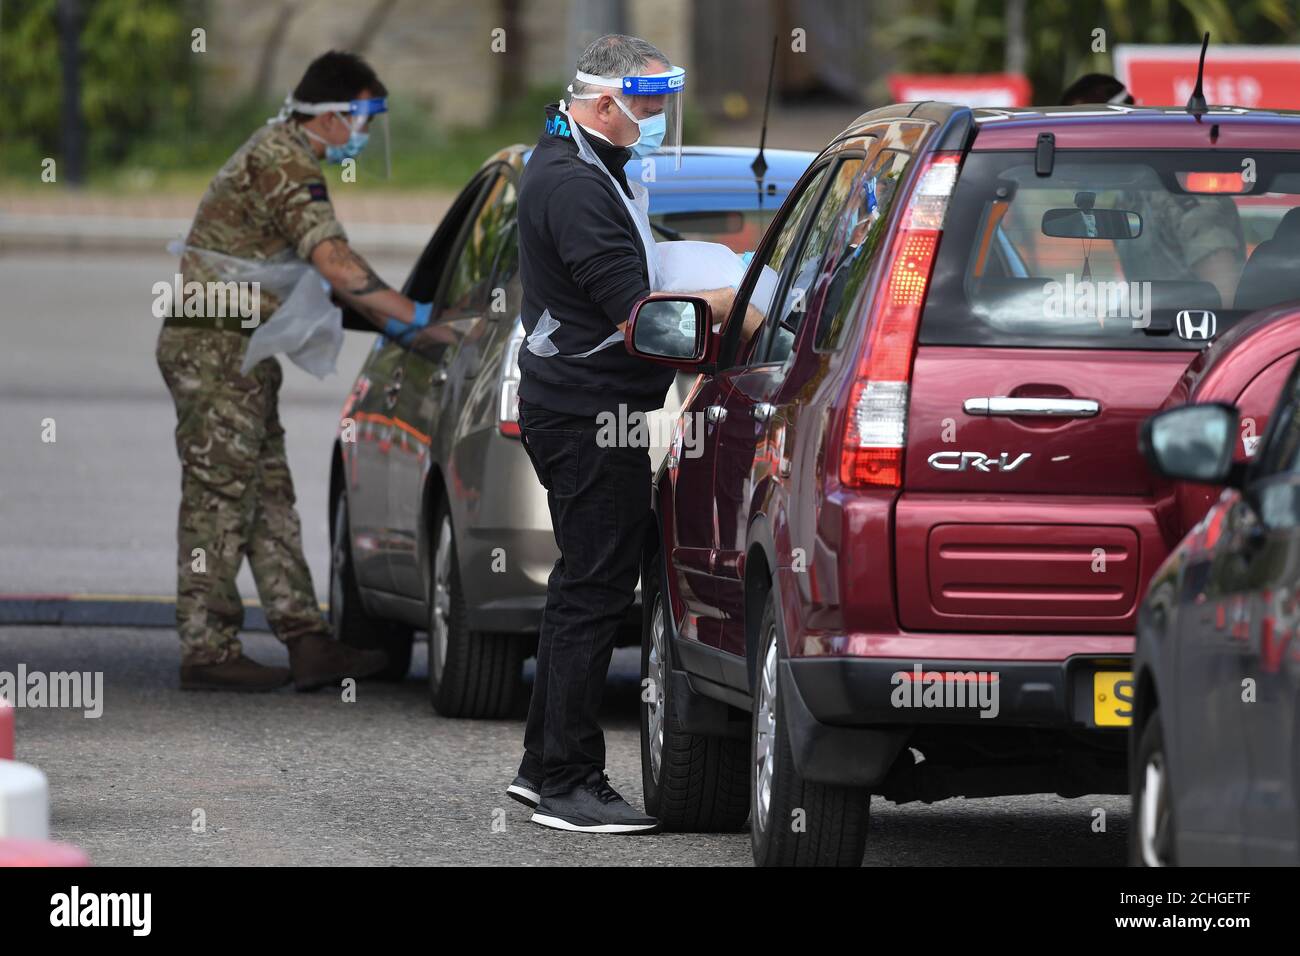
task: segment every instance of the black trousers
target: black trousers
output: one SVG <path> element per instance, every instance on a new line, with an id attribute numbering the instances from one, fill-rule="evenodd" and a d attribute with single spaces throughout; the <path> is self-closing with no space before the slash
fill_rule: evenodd
<path id="1" fill-rule="evenodd" d="M 597 419 L 550 412 L 520 400 L 520 420 L 523 444 L 545 490 L 560 556 L 549 577 L 546 604 L 540 633 L 535 681 L 525 729 L 525 754 L 518 773 L 540 785 L 543 797 L 567 792 L 605 765 L 605 741 L 597 719 L 616 635 L 635 597 L 644 537 L 650 517 L 650 468 L 648 447 L 599 447 Z"/>

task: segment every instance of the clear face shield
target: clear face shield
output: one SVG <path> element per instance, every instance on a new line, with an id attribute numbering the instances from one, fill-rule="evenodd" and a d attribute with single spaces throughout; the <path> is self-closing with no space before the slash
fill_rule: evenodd
<path id="1" fill-rule="evenodd" d="M 630 147 L 635 155 L 643 160 L 658 155 L 671 155 L 678 170 L 681 165 L 684 69 L 676 67 L 664 72 L 637 76 L 604 77 L 578 72 L 575 79 L 589 85 L 607 88 L 610 92 L 573 95 L 572 99 L 597 99 L 603 95 L 612 95 L 615 104 L 640 130 L 640 138 Z"/>
<path id="2" fill-rule="evenodd" d="M 359 178 L 391 178 L 391 164 L 388 110 L 385 97 L 375 97 L 346 101 L 319 103 L 307 103 L 296 100 L 289 96 L 275 121 L 285 121 L 293 111 L 314 116 L 333 113 L 349 132 L 346 142 L 329 142 L 309 130 L 304 130 L 307 136 L 325 145 L 325 161 L 344 166 L 344 181 L 348 181 L 349 170 Z"/>

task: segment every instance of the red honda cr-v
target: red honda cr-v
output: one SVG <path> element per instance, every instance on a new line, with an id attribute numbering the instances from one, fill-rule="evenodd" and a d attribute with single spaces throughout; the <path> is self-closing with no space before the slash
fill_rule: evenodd
<path id="1" fill-rule="evenodd" d="M 1018 111 L 976 110 L 926 102 L 867 112 L 820 154 L 772 222 L 720 331 L 702 300 L 654 295 L 635 310 L 626 338 L 633 353 L 700 372 L 655 485 L 656 528 L 645 557 L 642 737 L 645 806 L 671 829 L 731 829 L 750 819 L 757 863 L 861 862 L 871 793 L 902 801 L 1039 792 L 1123 793 L 1136 607 L 1149 577 L 1208 501 L 1150 473 L 1137 451 L 1137 427 L 1151 412 L 1180 401 L 1232 400 L 1247 420 L 1238 455 L 1248 454 L 1300 345 L 1300 305 L 1259 312 L 1300 295 L 1300 115 L 1215 107 L 1206 113 L 1106 106 Z"/>

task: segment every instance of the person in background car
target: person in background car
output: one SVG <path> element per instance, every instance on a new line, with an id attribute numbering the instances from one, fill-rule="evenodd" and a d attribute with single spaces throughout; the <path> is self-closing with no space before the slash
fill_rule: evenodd
<path id="1" fill-rule="evenodd" d="M 1244 235 L 1235 203 L 1226 196 L 1198 196 L 1161 190 L 1128 191 L 1119 195 L 1123 207 L 1139 213 L 1148 241 L 1117 243 L 1118 253 L 1129 281 L 1153 277 L 1171 278 L 1181 274 L 1189 279 L 1212 283 L 1218 291 L 1223 308 L 1231 308 L 1245 261 Z M 1078 78 L 1062 95 L 1062 106 L 1091 104 L 1133 105 L 1135 100 L 1120 80 L 1107 74 L 1095 73 Z"/>

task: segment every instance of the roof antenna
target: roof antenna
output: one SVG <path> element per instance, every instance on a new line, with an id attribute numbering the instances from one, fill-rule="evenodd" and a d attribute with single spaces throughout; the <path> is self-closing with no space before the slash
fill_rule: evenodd
<path id="1" fill-rule="evenodd" d="M 768 168 L 764 155 L 766 138 L 768 126 L 768 118 L 773 87 L 774 71 L 779 39 L 779 35 L 774 35 L 765 100 L 765 104 L 760 139 L 759 151 L 752 164 L 751 168 L 757 180 L 762 180 Z M 760 198 L 761 196 L 761 182 L 760 184 Z"/>
<path id="2" fill-rule="evenodd" d="M 1207 112 L 1209 108 L 1203 92 L 1203 77 L 1206 53 L 1210 36 L 1208 30 L 1204 35 L 1195 87 L 1186 105 L 1187 111 L 1196 118 L 1197 122 L 1201 122 L 1201 116 Z"/>

